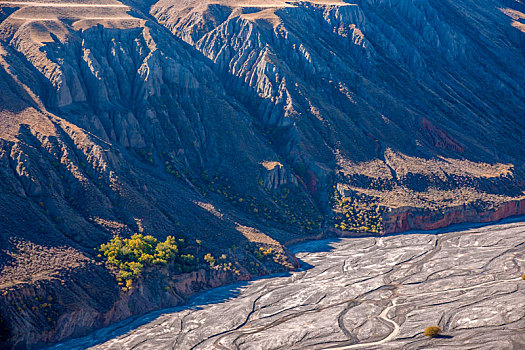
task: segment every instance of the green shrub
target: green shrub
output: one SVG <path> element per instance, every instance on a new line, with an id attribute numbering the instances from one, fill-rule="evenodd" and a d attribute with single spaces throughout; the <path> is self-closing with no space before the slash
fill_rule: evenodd
<path id="1" fill-rule="evenodd" d="M 433 338 L 440 334 L 442 330 L 441 329 L 439 326 L 430 326 L 424 329 L 424 335 L 429 337 L 432 338 Z"/>

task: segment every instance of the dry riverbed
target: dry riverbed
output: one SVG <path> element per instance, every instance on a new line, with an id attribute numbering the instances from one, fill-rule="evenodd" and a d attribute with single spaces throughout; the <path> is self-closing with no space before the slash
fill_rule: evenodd
<path id="1" fill-rule="evenodd" d="M 98 331 L 87 337 L 57 345 L 55 349 L 93 348 L 100 349 L 407 349 L 525 349 L 525 282 L 520 278 L 525 271 L 525 222 L 508 222 L 503 224 L 472 228 L 462 227 L 443 233 L 415 233 L 377 238 L 349 238 L 300 244 L 293 249 L 305 268 L 301 271 L 215 289 L 195 296 L 188 306 L 154 313 Z M 444 331 L 440 338 L 428 339 L 421 332 L 429 325 L 439 325 Z"/>

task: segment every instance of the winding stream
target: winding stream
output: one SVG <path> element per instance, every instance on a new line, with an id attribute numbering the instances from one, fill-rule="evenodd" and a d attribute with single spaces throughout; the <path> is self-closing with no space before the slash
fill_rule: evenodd
<path id="1" fill-rule="evenodd" d="M 187 306 L 156 312 L 100 330 L 84 338 L 76 339 L 57 345 L 53 349 L 349 349 L 525 349 L 525 282 L 520 277 L 525 271 L 525 222 L 508 222 L 501 224 L 471 228 L 464 226 L 446 232 L 414 233 L 376 238 L 351 238 L 310 242 L 294 246 L 293 250 L 304 265 L 303 270 L 223 287 L 195 295 Z M 443 336 L 431 339 L 425 337 L 421 332 L 429 325 L 439 325 L 443 330 Z"/>

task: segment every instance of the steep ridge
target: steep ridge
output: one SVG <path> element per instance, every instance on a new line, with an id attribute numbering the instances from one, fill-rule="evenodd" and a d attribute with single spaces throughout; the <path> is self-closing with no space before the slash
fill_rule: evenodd
<path id="1" fill-rule="evenodd" d="M 333 174 L 343 196 L 357 198 L 360 202 L 392 208 L 407 214 L 414 207 L 437 206 L 441 211 L 456 210 L 449 198 L 457 195 L 457 188 L 462 188 L 461 204 L 488 202 L 495 208 L 522 198 L 523 169 L 522 163 L 523 122 L 518 116 L 523 114 L 523 86 L 512 77 L 523 72 L 523 37 L 516 24 L 495 27 L 492 23 L 509 23 L 510 18 L 519 18 L 523 6 L 516 2 L 461 2 L 405 1 L 392 3 L 388 1 L 326 2 L 275 2 L 266 3 L 230 1 L 187 2 L 173 6 L 169 1 L 158 1 L 150 12 L 176 35 L 195 47 L 214 62 L 222 75 L 238 77 L 244 88 L 250 88 L 263 99 L 255 109 L 263 127 L 277 130 L 287 127 L 286 140 L 277 151 L 289 160 L 297 174 L 306 167 L 315 178 L 304 181 L 327 186 Z M 427 227 L 409 224 L 402 227 L 386 225 L 386 232 Z M 399 162 L 392 164 L 389 159 L 393 153 Z M 491 164 L 504 171 L 495 174 Z M 513 213 L 523 213 L 522 205 L 518 207 Z M 474 161 L 475 173 L 470 173 Z"/>
<path id="2" fill-rule="evenodd" d="M 259 273 L 291 268 L 292 264 L 280 244 L 263 232 L 282 240 L 295 235 L 259 225 L 260 231 L 223 197 L 213 192 L 213 178 L 224 178 L 224 186 L 236 193 L 250 192 L 269 201 L 269 194 L 258 186 L 257 180 L 264 174 L 261 162 L 278 158 L 251 129 L 250 120 L 245 109 L 227 96 L 220 81 L 205 62 L 155 23 L 126 14 L 129 8 L 120 6 L 105 9 L 99 4 L 70 12 L 67 4 L 54 14 L 52 7 L 27 6 L 13 12 L 2 24 L 2 83 L 5 93 L 2 100 L 2 266 L 2 321 L 4 341 L 21 346 L 56 341 L 148 310 L 177 304 L 193 291 Z M 135 231 L 163 237 L 172 233 L 193 243 L 197 237 L 207 252 L 226 252 L 236 245 L 239 249 L 228 254 L 240 269 L 240 275 L 202 271 L 166 292 L 162 286 L 147 284 L 159 278 L 153 276 L 127 292 L 120 291 L 113 277 L 93 257 L 93 250 L 116 234 L 127 236 Z M 267 261 L 259 261 L 252 252 L 259 247 L 271 248 L 279 255 Z M 226 217 L 213 207 L 225 207 Z M 60 19 L 49 19 L 47 12 L 51 12 Z M 107 13 L 123 7 L 124 13 Z"/>
<path id="3" fill-rule="evenodd" d="M 342 235 L 428 229 L 465 221 L 488 221 L 525 213 L 524 132 L 525 92 L 520 80 L 524 72 L 524 6 L 517 1 L 367 1 L 320 0 L 299 2 L 242 0 L 128 1 L 26 1 L 0 2 L 0 179 L 0 268 L 1 342 L 22 348 L 65 339 L 135 314 L 180 303 L 192 292 L 249 276 L 294 268 L 295 261 L 282 244 L 334 232 Z M 116 235 L 127 237 L 134 233 L 152 234 L 160 239 L 172 234 L 185 239 L 202 260 L 205 253 L 227 256 L 239 274 L 206 269 L 172 277 L 167 270 L 146 271 L 131 290 L 122 290 L 93 250 Z"/>

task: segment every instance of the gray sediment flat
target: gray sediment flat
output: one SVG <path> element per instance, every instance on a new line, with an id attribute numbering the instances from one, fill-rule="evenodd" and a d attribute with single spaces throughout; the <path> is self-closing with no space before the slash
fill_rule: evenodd
<path id="1" fill-rule="evenodd" d="M 383 237 L 351 238 L 310 242 L 292 248 L 305 268 L 299 271 L 219 288 L 196 295 L 188 306 L 154 313 L 98 331 L 87 337 L 66 342 L 54 348 L 133 349 L 418 349 L 525 349 L 525 282 L 520 278 L 525 271 L 525 222 L 508 222 L 503 224 L 471 228 L 464 226 L 447 232 L 415 233 Z M 438 324 L 443 330 L 442 337 L 430 339 L 423 335 L 424 327 Z"/>

